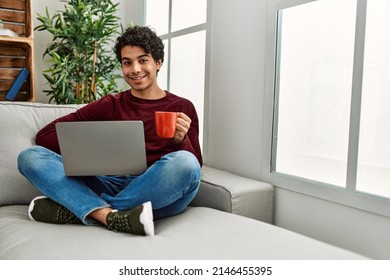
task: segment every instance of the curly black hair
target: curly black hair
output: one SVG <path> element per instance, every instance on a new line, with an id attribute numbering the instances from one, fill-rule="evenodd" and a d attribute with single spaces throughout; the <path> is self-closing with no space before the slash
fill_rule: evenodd
<path id="1" fill-rule="evenodd" d="M 164 45 L 162 41 L 151 28 L 147 27 L 137 26 L 138 25 L 127 28 L 126 30 L 121 36 L 117 38 L 116 43 L 114 49 L 117 59 L 121 62 L 122 58 L 121 53 L 122 48 L 126 46 L 134 46 L 141 47 L 147 54 L 151 54 L 153 58 L 157 63 L 160 59 L 162 63 L 164 59 Z"/>

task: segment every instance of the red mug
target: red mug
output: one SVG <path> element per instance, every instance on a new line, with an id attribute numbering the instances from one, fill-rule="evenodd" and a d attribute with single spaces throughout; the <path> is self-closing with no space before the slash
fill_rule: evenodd
<path id="1" fill-rule="evenodd" d="M 158 136 L 162 138 L 173 138 L 174 135 L 176 130 L 177 117 L 179 113 L 175 112 L 156 111 L 155 114 L 155 125 L 157 133 Z"/>

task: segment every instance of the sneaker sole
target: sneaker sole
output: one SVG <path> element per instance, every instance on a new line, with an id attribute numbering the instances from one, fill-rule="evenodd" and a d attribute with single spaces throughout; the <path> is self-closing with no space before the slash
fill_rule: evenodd
<path id="1" fill-rule="evenodd" d="M 30 219 L 30 220 L 35 221 L 37 221 L 32 217 L 31 213 L 35 205 L 35 201 L 41 199 L 48 198 L 45 196 L 39 196 L 35 198 L 34 198 L 31 202 L 28 209 L 28 215 Z"/>
<path id="2" fill-rule="evenodd" d="M 140 215 L 140 221 L 144 226 L 144 230 L 146 235 L 150 236 L 154 236 L 154 229 L 153 214 L 152 205 L 150 201 L 149 201 L 142 204 L 143 205 L 143 209 Z"/>

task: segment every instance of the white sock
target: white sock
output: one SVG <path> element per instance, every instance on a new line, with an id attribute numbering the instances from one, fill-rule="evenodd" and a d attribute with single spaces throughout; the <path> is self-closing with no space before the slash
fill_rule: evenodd
<path id="1" fill-rule="evenodd" d="M 154 229 L 153 214 L 152 205 L 150 201 L 149 201 L 142 204 L 143 206 L 143 210 L 140 215 L 140 221 L 144 226 L 144 230 L 146 234 L 147 235 L 154 236 Z"/>

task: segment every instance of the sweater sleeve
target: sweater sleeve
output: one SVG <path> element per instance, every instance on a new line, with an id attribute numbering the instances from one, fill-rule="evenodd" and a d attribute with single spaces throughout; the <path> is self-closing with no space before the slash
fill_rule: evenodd
<path id="1" fill-rule="evenodd" d="M 58 122 L 86 121 L 98 120 L 101 119 L 98 112 L 105 112 L 99 107 L 105 106 L 106 102 L 99 101 L 93 102 L 79 109 L 75 112 L 69 114 L 56 119 L 44 127 L 36 134 L 35 141 L 37 145 L 43 146 L 59 154 L 60 154 L 60 149 L 57 136 L 55 124 Z"/>
<path id="2" fill-rule="evenodd" d="M 203 163 L 201 150 L 199 142 L 199 122 L 197 114 L 195 109 L 191 103 L 191 107 L 190 110 L 186 113 L 188 113 L 190 118 L 191 118 L 191 125 L 189 131 L 188 131 L 185 139 L 183 143 L 178 144 L 181 145 L 181 149 L 188 151 L 194 154 L 197 158 L 201 166 L 202 166 Z"/>
<path id="3" fill-rule="evenodd" d="M 36 144 L 39 145 L 43 146 L 57 153 L 60 153 L 60 150 L 56 131 L 55 124 L 58 122 L 73 121 L 77 121 L 78 119 L 77 114 L 75 113 L 71 113 L 71 114 L 61 117 L 53 121 L 41 129 L 37 134 L 35 140 Z"/>
<path id="4" fill-rule="evenodd" d="M 197 134 L 196 137 L 189 135 L 187 136 L 183 144 L 183 149 L 193 153 L 197 158 L 201 166 L 203 164 L 201 151 L 199 142 L 199 138 Z"/>

